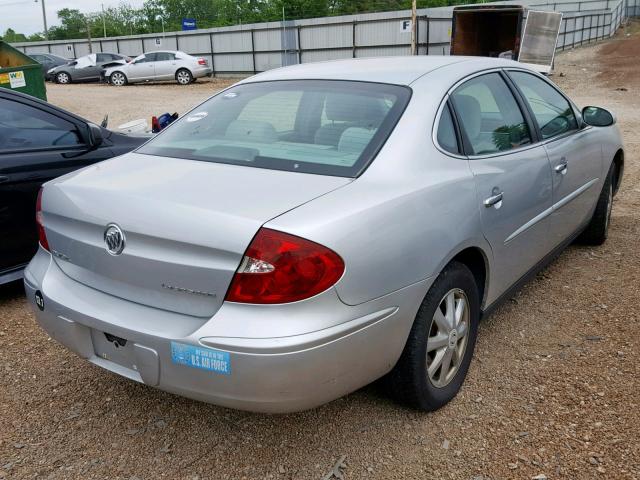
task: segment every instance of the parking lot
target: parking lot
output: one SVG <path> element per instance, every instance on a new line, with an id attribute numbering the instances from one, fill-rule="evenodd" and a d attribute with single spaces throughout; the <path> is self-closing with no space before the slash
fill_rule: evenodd
<path id="1" fill-rule="evenodd" d="M 640 479 L 640 381 L 639 296 L 640 172 L 640 66 L 633 60 L 640 55 L 640 28 L 632 23 L 613 40 L 557 55 L 555 81 L 580 105 L 601 105 L 615 111 L 626 141 L 625 178 L 614 205 L 610 236 L 605 245 L 595 248 L 573 246 L 481 325 L 474 361 L 460 395 L 452 403 L 435 413 L 425 414 L 397 406 L 375 384 L 313 411 L 279 417 L 234 411 L 181 398 L 126 380 L 81 360 L 47 337 L 34 321 L 20 285 L 0 286 L 0 478 L 243 479 L 329 479 L 337 461 L 343 458 L 344 479 L 559 479 Z M 172 84 L 140 85 L 118 88 L 105 85 L 48 85 L 49 101 L 98 122 L 108 112 L 111 125 L 166 112 L 183 112 L 230 82 L 216 79 L 183 87 Z"/>
<path id="2" fill-rule="evenodd" d="M 47 95 L 50 102 L 69 110 L 89 120 L 100 123 L 105 115 L 109 116 L 109 127 L 113 128 L 130 121 L 143 118 L 150 122 L 151 116 L 166 113 L 184 113 L 221 89 L 235 82 L 239 78 L 203 78 L 188 86 L 182 86 L 172 82 L 148 84 L 134 84 L 123 87 L 115 87 L 111 85 L 90 83 L 66 85 L 47 83 Z"/>

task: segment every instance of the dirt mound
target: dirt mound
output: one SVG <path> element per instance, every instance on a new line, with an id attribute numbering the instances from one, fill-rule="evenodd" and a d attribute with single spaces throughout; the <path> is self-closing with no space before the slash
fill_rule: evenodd
<path id="1" fill-rule="evenodd" d="M 636 88 L 640 87 L 640 71 L 638 67 L 636 59 L 640 58 L 640 21 L 635 20 L 631 22 L 619 31 L 614 41 L 605 43 L 598 51 L 597 58 L 601 70 L 598 76 L 598 80 L 603 84 L 614 88 L 627 89 Z"/>

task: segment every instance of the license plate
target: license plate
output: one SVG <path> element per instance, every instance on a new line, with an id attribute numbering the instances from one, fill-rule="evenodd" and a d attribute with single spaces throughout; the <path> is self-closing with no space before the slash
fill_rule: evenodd
<path id="1" fill-rule="evenodd" d="M 209 371 L 226 375 L 231 375 L 230 354 L 226 352 L 209 348 L 184 344 L 176 342 L 171 342 L 171 348 L 172 362 L 176 364 Z"/>

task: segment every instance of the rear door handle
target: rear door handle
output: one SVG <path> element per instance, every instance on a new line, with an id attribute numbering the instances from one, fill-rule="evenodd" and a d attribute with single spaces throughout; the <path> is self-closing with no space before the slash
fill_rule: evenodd
<path id="1" fill-rule="evenodd" d="M 503 200 L 503 192 L 500 192 L 496 194 L 491 196 L 484 200 L 483 205 L 488 208 L 496 205 Z"/>
<path id="2" fill-rule="evenodd" d="M 559 165 L 558 163 L 554 168 L 554 172 L 564 175 L 567 173 L 568 168 L 568 164 L 565 158 L 561 158 Z"/>

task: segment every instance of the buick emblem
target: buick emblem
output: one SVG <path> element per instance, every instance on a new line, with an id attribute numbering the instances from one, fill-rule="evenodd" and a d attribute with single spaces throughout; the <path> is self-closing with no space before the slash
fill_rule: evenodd
<path id="1" fill-rule="evenodd" d="M 109 224 L 106 229 L 104 233 L 104 239 L 107 251 L 111 255 L 116 256 L 121 254 L 125 246 L 125 236 L 122 230 L 117 225 L 113 224 Z"/>

